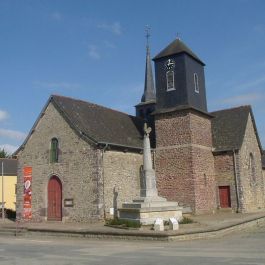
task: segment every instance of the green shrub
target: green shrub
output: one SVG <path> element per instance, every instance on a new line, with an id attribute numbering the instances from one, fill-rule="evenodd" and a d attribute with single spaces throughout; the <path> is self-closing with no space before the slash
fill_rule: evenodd
<path id="1" fill-rule="evenodd" d="M 190 218 L 186 217 L 183 217 L 182 220 L 179 221 L 179 224 L 187 224 L 194 223 L 194 221 Z"/>
<path id="2" fill-rule="evenodd" d="M 118 226 L 122 227 L 126 227 L 137 228 L 141 227 L 141 224 L 139 222 L 131 220 L 123 220 L 116 218 L 114 219 L 110 219 L 105 221 L 106 225 Z"/>

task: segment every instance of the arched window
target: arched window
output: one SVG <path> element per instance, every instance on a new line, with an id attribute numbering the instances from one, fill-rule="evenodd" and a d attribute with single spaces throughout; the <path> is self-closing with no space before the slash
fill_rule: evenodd
<path id="1" fill-rule="evenodd" d="M 167 83 L 167 91 L 173 90 L 175 89 L 174 80 L 174 71 L 167 71 L 166 75 Z"/>
<path id="2" fill-rule="evenodd" d="M 52 138 L 51 142 L 51 146 L 50 155 L 51 163 L 55 163 L 58 162 L 58 139 L 56 138 Z"/>
<path id="3" fill-rule="evenodd" d="M 256 182 L 256 175 L 255 164 L 254 157 L 252 153 L 250 153 L 249 158 L 249 169 L 250 181 L 254 183 Z"/>
<path id="4" fill-rule="evenodd" d="M 197 73 L 194 73 L 194 89 L 196 93 L 199 93 L 199 86 L 198 77 Z"/>

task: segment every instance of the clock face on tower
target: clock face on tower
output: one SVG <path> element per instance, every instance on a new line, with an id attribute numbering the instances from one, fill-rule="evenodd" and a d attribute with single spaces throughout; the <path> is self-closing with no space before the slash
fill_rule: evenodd
<path id="1" fill-rule="evenodd" d="M 173 59 L 168 59 L 165 64 L 166 68 L 166 70 L 171 70 L 175 67 L 175 63 Z"/>

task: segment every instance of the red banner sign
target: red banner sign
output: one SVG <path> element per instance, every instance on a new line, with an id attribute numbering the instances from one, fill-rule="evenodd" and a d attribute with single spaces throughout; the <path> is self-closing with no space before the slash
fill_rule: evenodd
<path id="1" fill-rule="evenodd" d="M 24 175 L 24 207 L 23 218 L 26 219 L 31 219 L 32 217 L 32 211 L 31 207 L 32 197 L 32 167 L 24 167 L 24 171 L 23 169 Z"/>

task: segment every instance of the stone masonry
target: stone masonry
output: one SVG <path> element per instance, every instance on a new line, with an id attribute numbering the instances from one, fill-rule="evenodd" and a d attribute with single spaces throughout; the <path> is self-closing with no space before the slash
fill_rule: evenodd
<path id="1" fill-rule="evenodd" d="M 239 161 L 241 185 L 240 188 L 240 192 L 242 204 L 242 212 L 249 212 L 258 210 L 264 208 L 265 203 L 264 194 L 265 196 L 264 181 L 262 170 L 261 155 L 261 151 L 259 147 L 254 129 L 253 122 L 250 115 L 249 115 L 243 143 L 241 148 L 239 152 L 240 159 Z M 254 163 L 253 165 L 255 168 L 254 176 L 252 176 L 252 172 L 250 160 L 250 154 L 252 154 L 254 159 Z"/>
<path id="2" fill-rule="evenodd" d="M 115 215 L 117 210 L 117 209 L 121 207 L 123 202 L 128 201 L 132 201 L 133 198 L 140 196 L 140 175 L 141 167 L 143 163 L 142 154 L 136 153 L 123 152 L 113 151 L 107 151 L 103 153 L 104 175 L 104 201 L 107 218 L 110 212 L 110 208 L 115 208 Z"/>
<path id="3" fill-rule="evenodd" d="M 23 166 L 32 166 L 32 204 L 33 218 L 37 219 L 41 218 L 46 220 L 47 216 L 47 192 L 48 182 L 51 176 L 56 175 L 62 183 L 62 202 L 65 199 L 73 199 L 74 207 L 63 207 L 63 220 L 76 221 L 82 221 L 88 218 L 98 218 L 102 215 L 99 200 L 99 194 L 102 193 L 102 180 L 97 167 L 101 167 L 98 163 L 99 154 L 93 147 L 78 137 L 65 121 L 52 104 L 49 104 L 46 110 L 29 139 L 24 150 L 20 151 L 18 155 L 19 164 L 18 171 L 18 181 L 19 181 L 17 198 L 18 202 L 18 212 L 22 214 L 23 206 Z M 50 142 L 53 137 L 57 138 L 59 142 L 59 159 L 58 163 L 50 163 Z"/>
<path id="4" fill-rule="evenodd" d="M 188 110 L 184 110 L 176 112 L 156 115 L 156 132 L 157 136 L 156 161 L 157 183 L 159 194 L 169 200 L 180 202 L 191 207 L 195 213 L 211 212 L 216 209 L 216 199 L 214 165 L 214 159 L 212 153 L 211 122 L 209 117 L 196 111 Z"/>
<path id="5" fill-rule="evenodd" d="M 81 222 L 102 219 L 104 216 L 104 205 L 108 212 L 114 203 L 114 192 L 117 192 L 118 205 L 123 200 L 135 196 L 139 190 L 139 175 L 142 158 L 140 154 L 108 151 L 102 156 L 103 151 L 94 146 L 89 144 L 77 135 L 52 104 L 50 103 L 38 123 L 23 150 L 18 153 L 18 180 L 17 203 L 18 215 L 22 214 L 23 208 L 23 166 L 31 166 L 33 170 L 32 176 L 32 205 L 33 219 L 42 220 L 47 220 L 47 192 L 48 182 L 51 177 L 55 175 L 59 178 L 62 184 L 62 211 L 63 221 L 70 221 Z M 59 142 L 59 159 L 58 163 L 50 163 L 50 142 L 53 137 L 57 138 Z M 73 199 L 74 204 L 73 207 L 64 207 L 64 199 Z"/>
<path id="6" fill-rule="evenodd" d="M 223 152 L 214 156 L 215 170 L 217 186 L 217 204 L 220 208 L 219 193 L 218 187 L 223 186 L 229 186 L 230 188 L 231 200 L 231 208 L 235 211 L 239 210 L 238 209 L 238 205 L 237 201 L 235 173 L 234 162 L 234 156 L 233 152 Z"/>

